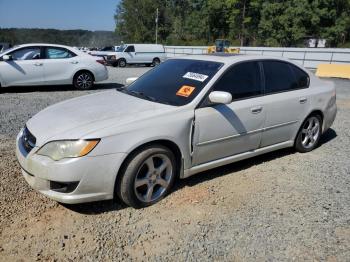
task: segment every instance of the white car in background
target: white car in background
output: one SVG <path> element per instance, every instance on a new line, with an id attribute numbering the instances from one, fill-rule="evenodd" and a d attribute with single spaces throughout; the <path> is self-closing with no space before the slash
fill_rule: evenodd
<path id="1" fill-rule="evenodd" d="M 13 86 L 48 85 L 68 85 L 73 84 L 76 88 L 84 90 L 89 89 L 93 86 L 94 82 L 98 82 L 108 79 L 108 72 L 103 59 L 97 57 L 93 57 L 85 53 L 68 46 L 47 44 L 24 44 L 8 50 L 0 54 L 0 87 Z"/>
<path id="2" fill-rule="evenodd" d="M 115 54 L 107 57 L 107 63 L 114 66 L 124 67 L 129 64 L 145 64 L 149 66 L 158 66 L 161 62 L 165 61 L 166 57 L 165 49 L 163 45 L 153 44 L 122 44 L 117 50 Z"/>

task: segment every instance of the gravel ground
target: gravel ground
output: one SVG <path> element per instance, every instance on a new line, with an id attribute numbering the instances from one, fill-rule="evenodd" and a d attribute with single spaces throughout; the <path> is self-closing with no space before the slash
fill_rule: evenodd
<path id="1" fill-rule="evenodd" d="M 350 81 L 333 80 L 337 86 L 339 111 L 333 127 L 322 137 L 322 146 L 309 154 L 298 154 L 290 148 L 212 170 L 178 182 L 175 189 L 166 199 L 151 207 L 140 210 L 125 207 L 118 202 L 108 201 L 71 206 L 61 205 L 44 197 L 30 189 L 21 176 L 14 152 L 16 134 L 28 118 L 49 105 L 65 99 L 120 86 L 127 77 L 143 74 L 147 68 L 110 68 L 110 79 L 88 92 L 76 91 L 69 87 L 47 87 L 3 88 L 0 99 L 0 261 L 26 261 L 30 260 L 59 261 L 75 260 L 94 261 L 122 260 L 135 261 L 142 260 L 171 261 L 206 261 L 210 260 L 239 261 L 288 261 L 292 260 L 323 261 L 350 261 L 350 88 Z"/>

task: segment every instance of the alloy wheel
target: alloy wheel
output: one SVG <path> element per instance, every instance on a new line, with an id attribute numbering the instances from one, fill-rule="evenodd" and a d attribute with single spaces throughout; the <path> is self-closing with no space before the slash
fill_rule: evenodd
<path id="1" fill-rule="evenodd" d="M 320 135 L 320 130 L 321 130 L 320 126 L 320 122 L 318 118 L 313 116 L 306 120 L 304 124 L 301 133 L 302 131 L 301 143 L 304 148 L 308 149 L 313 147 L 317 142 Z"/>
<path id="2" fill-rule="evenodd" d="M 80 74 L 77 78 L 76 82 L 79 88 L 82 89 L 87 89 L 91 88 L 91 87 L 93 83 L 93 81 L 90 74 L 86 73 L 81 73 L 83 74 Z"/>
<path id="3" fill-rule="evenodd" d="M 162 197 L 167 190 L 174 174 L 172 162 L 168 156 L 164 154 L 157 154 L 149 157 L 141 164 L 139 169 L 135 178 L 134 187 L 135 193 L 138 199 L 143 202 L 148 203 L 155 201 Z"/>

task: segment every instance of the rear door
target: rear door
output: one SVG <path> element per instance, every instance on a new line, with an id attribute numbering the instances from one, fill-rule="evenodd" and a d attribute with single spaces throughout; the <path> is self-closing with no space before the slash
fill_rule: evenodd
<path id="1" fill-rule="evenodd" d="M 274 60 L 269 60 L 267 61 L 262 61 L 265 83 L 265 99 L 266 121 L 261 143 L 261 147 L 263 147 L 293 140 L 298 130 L 308 111 L 309 105 L 309 97 L 308 93 L 309 77 L 305 72 L 292 64 L 286 62 Z"/>
<path id="2" fill-rule="evenodd" d="M 79 61 L 77 55 L 65 48 L 59 47 L 50 46 L 46 46 L 44 49 L 45 60 L 44 61 L 44 72 L 45 82 L 48 84 L 72 84 L 72 75 L 76 70 L 79 66 Z"/>
<path id="3" fill-rule="evenodd" d="M 12 61 L 0 61 L 0 70 L 2 78 L 6 85 L 39 85 L 44 83 L 43 66 L 43 61 L 41 57 L 41 46 L 30 46 L 17 49 L 7 54 L 12 56 Z"/>
<path id="4" fill-rule="evenodd" d="M 193 166 L 198 165 L 245 152 L 254 150 L 258 148 L 260 144 L 262 132 L 265 120 L 264 101 L 260 67 L 257 62 L 243 62 L 228 69 L 223 75 L 215 84 L 212 91 L 220 91 L 231 92 L 233 99 L 233 103 L 226 105 L 212 105 L 207 103 L 195 110 L 195 122 L 194 145 Z"/>

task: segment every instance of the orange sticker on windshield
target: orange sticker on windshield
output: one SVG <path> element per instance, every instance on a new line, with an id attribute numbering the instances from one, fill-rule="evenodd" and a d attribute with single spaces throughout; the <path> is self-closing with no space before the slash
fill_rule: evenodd
<path id="1" fill-rule="evenodd" d="M 195 87 L 184 85 L 177 91 L 176 95 L 178 96 L 189 97 L 195 89 Z"/>

